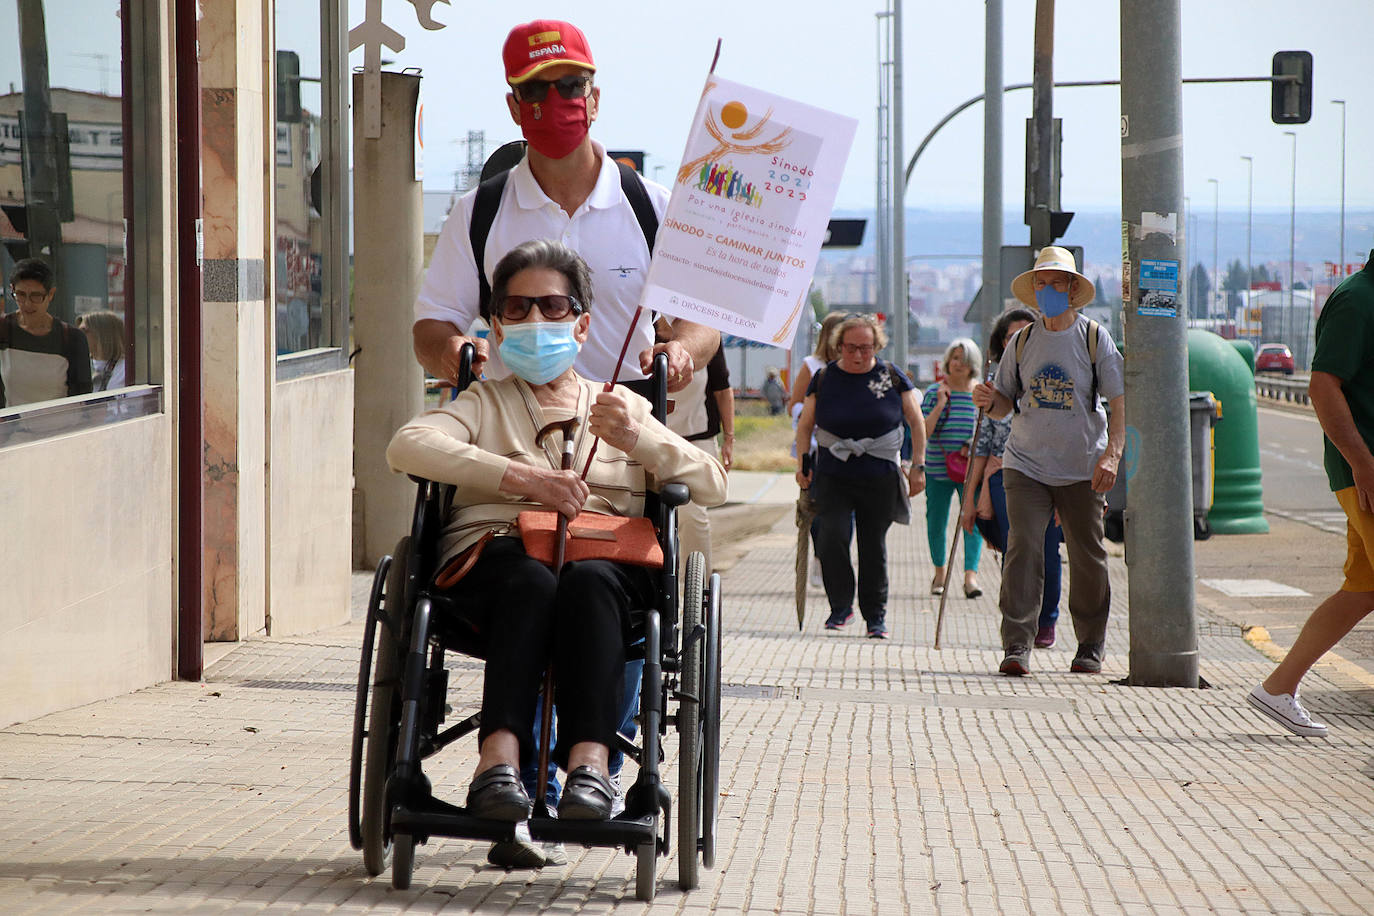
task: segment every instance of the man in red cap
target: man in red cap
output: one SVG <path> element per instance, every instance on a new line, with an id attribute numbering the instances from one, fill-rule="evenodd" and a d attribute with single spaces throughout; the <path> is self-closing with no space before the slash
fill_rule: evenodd
<path id="1" fill-rule="evenodd" d="M 555 20 L 538 20 L 512 28 L 503 47 L 509 113 L 528 143 L 526 155 L 508 174 L 482 255 L 482 274 L 488 277 L 498 260 L 514 246 L 533 238 L 555 238 L 572 246 L 591 267 L 596 320 L 574 368 L 588 379 L 610 380 L 642 291 L 650 254 L 641 225 L 625 192 L 618 166 L 587 133 L 599 112 L 600 90 L 593 84 L 595 65 L 585 36 L 575 25 Z M 502 377 L 507 371 L 485 340 L 470 333 L 479 316 L 482 285 L 470 235 L 477 192 L 472 190 L 459 201 L 442 230 L 415 307 L 414 346 L 418 360 L 434 377 L 456 379 L 461 344 L 472 341 L 487 376 Z M 657 346 L 654 324 L 647 315 L 639 318 L 621 379 L 638 382 L 648 374 L 654 351 L 666 352 L 669 360 L 669 391 L 678 391 L 688 383 L 695 367 L 704 367 L 720 342 L 717 331 L 685 320 L 660 320 Z M 670 193 L 663 187 L 636 177 L 660 221 Z"/>

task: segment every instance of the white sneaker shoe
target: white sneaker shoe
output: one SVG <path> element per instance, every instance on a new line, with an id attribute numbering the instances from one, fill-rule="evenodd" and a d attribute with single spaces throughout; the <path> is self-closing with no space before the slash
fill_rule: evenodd
<path id="1" fill-rule="evenodd" d="M 1312 737 L 1326 737 L 1328 729 L 1326 724 L 1314 720 L 1302 705 L 1295 694 L 1286 694 L 1274 695 L 1267 692 L 1262 685 L 1257 685 L 1248 696 L 1248 703 L 1296 735 Z"/>
<path id="2" fill-rule="evenodd" d="M 609 781 L 614 791 L 609 817 L 613 819 L 625 811 L 625 800 L 621 782 L 621 774 L 617 773 L 609 777 Z"/>
<path id="3" fill-rule="evenodd" d="M 542 851 L 546 866 L 562 866 L 568 864 L 568 859 L 565 846 L 561 843 L 551 842 L 546 842 L 542 844 Z"/>
<path id="4" fill-rule="evenodd" d="M 813 554 L 809 562 L 809 570 L 808 581 L 811 588 L 824 589 L 823 579 L 819 562 Z"/>

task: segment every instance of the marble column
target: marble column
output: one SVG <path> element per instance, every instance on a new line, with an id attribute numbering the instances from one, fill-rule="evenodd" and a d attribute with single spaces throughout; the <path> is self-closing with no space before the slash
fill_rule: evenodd
<path id="1" fill-rule="evenodd" d="M 204 5 L 200 29 L 202 105 L 202 156 L 204 235 L 203 290 L 204 479 L 205 485 L 204 623 L 206 641 L 237 640 L 264 631 L 266 598 L 266 473 L 268 438 L 268 379 L 272 370 L 265 261 L 270 245 L 266 207 L 269 174 L 263 168 L 268 108 L 264 93 L 269 37 L 262 4 L 243 0 L 223 0 Z"/>

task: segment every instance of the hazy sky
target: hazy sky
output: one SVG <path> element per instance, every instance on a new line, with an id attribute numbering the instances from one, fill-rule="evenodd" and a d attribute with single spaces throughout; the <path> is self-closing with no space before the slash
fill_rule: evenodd
<path id="1" fill-rule="evenodd" d="M 665 178 L 678 161 L 717 37 L 725 39 L 718 72 L 728 78 L 856 117 L 860 124 L 836 207 L 872 207 L 874 199 L 877 50 L 876 14 L 886 0 L 759 2 L 752 0 L 697 6 L 581 0 L 577 3 L 462 0 L 433 8 L 445 29 L 428 33 L 419 26 L 410 2 L 383 0 L 383 18 L 409 41 L 392 66 L 424 68 L 427 188 L 451 188 L 453 171 L 466 161 L 461 139 L 469 129 L 485 129 L 488 149 L 519 135 L 505 109 L 500 47 L 511 25 L 535 18 L 567 18 L 586 31 L 597 65 L 603 113 L 592 134 L 610 147 L 646 150 L 648 174 L 663 164 Z M 1305 4 L 1267 0 L 1183 0 L 1184 76 L 1266 75 L 1274 50 L 1307 49 L 1315 54 L 1314 118 L 1297 128 L 1297 207 L 1336 207 L 1340 196 L 1340 108 L 1329 99 L 1347 100 L 1347 209 L 1374 208 L 1374 171 L 1368 167 L 1374 143 L 1374 83 L 1368 58 L 1374 39 L 1370 0 L 1319 0 Z M 1221 209 L 1245 209 L 1247 165 L 1238 157 L 1254 156 L 1254 207 L 1288 208 L 1292 141 L 1270 120 L 1268 83 L 1184 87 L 1185 190 L 1197 208 L 1210 208 L 1213 192 L 1207 178 L 1219 178 Z M 904 4 L 905 156 L 948 111 L 983 90 L 984 4 L 967 0 Z M 1106 88 L 1059 89 L 1054 97 L 1054 113 L 1064 119 L 1063 206 L 1067 209 L 1110 209 L 1120 205 L 1119 89 Z M 942 130 L 917 165 L 907 197 L 908 207 L 980 208 L 982 107 L 974 106 Z M 1107 0 L 1061 0 L 1056 4 L 1055 77 L 1061 80 L 1113 79 L 1119 75 L 1118 5 Z M 1030 91 L 1020 90 L 1005 96 L 1005 202 L 1010 210 L 1023 200 L 1024 120 L 1030 113 Z M 1005 83 L 1031 81 L 1033 0 L 1005 0 Z M 363 0 L 350 0 L 350 25 L 363 19 Z"/>

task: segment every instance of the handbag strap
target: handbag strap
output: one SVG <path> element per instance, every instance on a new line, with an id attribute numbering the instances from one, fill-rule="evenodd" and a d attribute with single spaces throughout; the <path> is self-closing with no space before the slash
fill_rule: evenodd
<path id="1" fill-rule="evenodd" d="M 488 529 L 476 542 L 454 557 L 435 576 L 434 583 L 437 587 L 445 589 L 450 588 L 466 576 L 477 562 L 486 546 L 495 536 L 495 531 Z"/>

